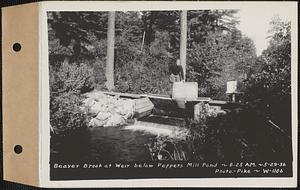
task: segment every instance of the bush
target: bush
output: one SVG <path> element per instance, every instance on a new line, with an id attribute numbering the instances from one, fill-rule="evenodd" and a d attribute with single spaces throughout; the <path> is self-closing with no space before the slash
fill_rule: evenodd
<path id="1" fill-rule="evenodd" d="M 63 134 L 68 131 L 70 130 L 74 130 L 86 127 L 88 122 L 87 116 L 81 109 L 80 111 L 80 106 L 82 101 L 81 97 L 74 93 L 70 92 L 66 93 L 63 93 L 58 96 L 54 97 L 52 96 L 50 100 L 50 124 L 56 133 Z"/>
<path id="2" fill-rule="evenodd" d="M 93 69 L 88 66 L 87 64 L 83 63 L 79 64 L 73 63 L 67 63 L 63 62 L 59 67 L 51 67 L 50 65 L 50 89 L 51 93 L 59 95 L 59 94 L 63 92 L 67 92 L 82 93 L 90 91 L 94 88 L 95 84 L 94 82 Z"/>
<path id="3" fill-rule="evenodd" d="M 166 137 L 159 137 L 152 142 L 148 144 L 147 143 L 148 147 L 151 157 L 151 159 L 156 161 L 159 160 L 169 160 L 184 161 L 189 159 L 188 155 L 189 151 L 188 143 L 185 141 L 180 141 L 173 139 L 169 139 Z"/>
<path id="4" fill-rule="evenodd" d="M 86 127 L 87 123 L 87 116 L 80 109 L 82 102 L 81 93 L 83 93 L 92 90 L 94 87 L 94 83 L 93 70 L 83 63 L 79 64 L 72 63 L 72 64 L 67 63 L 63 63 L 58 67 L 50 67 L 50 124 L 54 131 L 55 132 L 65 132 L 69 130 L 77 129 Z"/>

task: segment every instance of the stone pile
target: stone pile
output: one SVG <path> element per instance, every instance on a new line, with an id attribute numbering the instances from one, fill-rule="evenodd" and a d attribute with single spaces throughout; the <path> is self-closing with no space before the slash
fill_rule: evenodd
<path id="1" fill-rule="evenodd" d="M 99 127 L 120 126 L 126 124 L 128 120 L 134 116 L 135 108 L 135 104 L 134 100 L 121 98 L 118 96 L 114 96 L 106 95 L 101 92 L 94 92 L 86 94 L 87 98 L 84 101 L 84 108 L 92 118 L 89 123 L 89 127 Z"/>
<path id="2" fill-rule="evenodd" d="M 196 122 L 202 122 L 206 120 L 207 118 L 212 117 L 216 117 L 221 115 L 225 115 L 226 113 L 226 111 L 222 110 L 220 106 L 212 106 L 207 103 L 201 102 L 194 106 L 194 118 Z"/>

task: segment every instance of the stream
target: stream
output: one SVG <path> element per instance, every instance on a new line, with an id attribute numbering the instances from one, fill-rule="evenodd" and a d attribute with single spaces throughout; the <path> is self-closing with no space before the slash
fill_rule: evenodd
<path id="1" fill-rule="evenodd" d="M 189 131 L 185 128 L 164 124 L 160 124 L 138 121 L 135 124 L 121 127 L 98 127 L 90 129 L 80 134 L 73 135 L 69 138 L 64 138 L 62 142 L 58 145 L 59 149 L 55 152 L 51 153 L 52 160 L 60 160 L 77 162 L 92 161 L 150 161 L 151 157 L 148 146 L 151 143 L 161 136 L 176 139 L 183 139 Z"/>
<path id="2" fill-rule="evenodd" d="M 176 145 L 179 150 L 184 150 L 184 156 L 181 154 L 176 154 L 177 160 L 174 153 L 170 152 L 173 158 L 177 161 L 184 160 L 205 160 L 212 161 L 223 160 L 232 161 L 251 160 L 263 162 L 273 160 L 286 161 L 286 163 L 291 163 L 292 158 L 290 141 L 279 132 L 272 128 L 265 126 L 266 124 L 258 119 L 250 117 L 246 121 L 244 116 L 237 117 L 235 114 L 229 115 L 220 120 L 216 118 L 212 122 L 208 123 L 208 129 L 205 133 L 205 144 L 198 144 L 196 150 L 186 145 L 184 138 L 189 135 L 189 130 L 173 120 L 165 123 L 164 117 L 148 117 L 147 120 L 140 120 L 130 125 L 119 127 L 97 127 L 58 137 L 54 135 L 51 139 L 50 165 L 61 164 L 78 164 L 80 165 L 89 164 L 97 166 L 99 164 L 123 162 L 124 163 L 146 163 L 157 162 L 157 159 L 163 161 L 166 155 L 171 155 L 160 152 L 162 145 L 159 137 L 178 140 Z M 107 170 L 112 172 L 99 172 L 100 170 L 94 169 L 62 170 L 51 167 L 50 170 L 51 179 L 83 179 L 122 178 L 129 175 L 128 170 L 121 170 L 125 172 L 116 173 L 120 170 Z M 132 177 L 165 175 L 164 173 L 154 172 L 143 173 L 139 170 L 134 170 L 130 175 Z M 159 148 L 158 154 L 154 154 L 149 151 Z M 196 142 L 203 142 L 200 135 Z M 171 169 L 168 175 L 173 176 Z M 167 146 L 172 146 L 172 143 L 167 143 Z M 165 150 L 171 150 L 166 147 Z M 195 154 L 191 154 L 195 150 Z"/>

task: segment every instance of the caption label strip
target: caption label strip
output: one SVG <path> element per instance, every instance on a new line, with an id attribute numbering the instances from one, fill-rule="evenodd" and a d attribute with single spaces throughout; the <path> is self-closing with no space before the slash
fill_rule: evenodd
<path id="1" fill-rule="evenodd" d="M 230 162 L 226 163 L 210 162 L 181 162 L 177 163 L 159 162 L 152 163 L 142 162 L 134 162 L 130 163 L 124 162 L 114 162 L 112 163 L 109 162 L 105 163 L 95 163 L 67 164 L 55 163 L 51 164 L 51 179 L 55 180 L 72 178 L 77 179 L 85 178 L 79 174 L 84 173 L 94 179 L 103 178 L 102 174 L 104 173 L 109 174 L 104 178 L 129 178 L 170 177 L 247 177 L 291 177 L 292 173 L 291 167 L 291 163 L 283 162 Z M 182 171 L 178 174 L 174 173 L 174 171 Z"/>

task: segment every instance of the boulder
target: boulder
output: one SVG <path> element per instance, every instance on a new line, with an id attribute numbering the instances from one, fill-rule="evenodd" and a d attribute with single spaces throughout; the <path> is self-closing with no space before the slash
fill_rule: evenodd
<path id="1" fill-rule="evenodd" d="M 106 97 L 106 95 L 104 93 L 95 91 L 93 92 L 87 93 L 85 94 L 87 98 L 96 99 L 94 100 L 105 99 Z"/>
<path id="2" fill-rule="evenodd" d="M 89 114 L 90 114 L 95 117 L 90 120 L 90 126 L 94 127 L 109 126 L 119 126 L 125 124 L 127 120 L 132 118 L 134 114 L 135 110 L 135 100 L 121 98 L 117 96 L 112 96 L 106 95 L 101 92 L 93 92 L 91 93 L 86 94 L 87 100 L 86 98 L 83 102 L 84 106 Z"/>
<path id="3" fill-rule="evenodd" d="M 96 118 L 92 118 L 88 125 L 90 127 L 101 127 L 105 124 L 107 120 L 103 121 L 104 120 L 100 120 Z"/>
<path id="4" fill-rule="evenodd" d="M 94 98 L 88 98 L 84 100 L 83 103 L 85 107 L 92 107 L 96 102 Z"/>
<path id="5" fill-rule="evenodd" d="M 124 119 L 127 119 L 132 117 L 134 113 L 134 109 L 135 103 L 133 100 L 127 99 L 129 100 L 120 100 L 115 104 L 115 108 L 114 110 L 117 114 L 121 115 Z"/>
<path id="6" fill-rule="evenodd" d="M 90 107 L 89 107 L 88 111 L 89 113 L 94 115 L 98 115 L 98 114 L 101 110 L 102 112 L 106 111 L 105 105 L 104 105 L 100 102 L 96 102 Z"/>
<path id="7" fill-rule="evenodd" d="M 96 115 L 96 119 L 103 121 L 104 121 L 108 120 L 111 116 L 111 113 L 107 112 L 99 112 L 97 116 Z"/>
<path id="8" fill-rule="evenodd" d="M 123 118 L 118 114 L 113 114 L 104 125 L 104 127 L 117 126 L 123 125 L 127 123 L 126 122 L 124 118 Z"/>
<path id="9" fill-rule="evenodd" d="M 208 117 L 215 117 L 226 114 L 227 113 L 223 110 L 222 110 L 220 106 L 211 106 L 208 104 L 204 102 L 200 102 L 194 106 L 194 120 L 197 122 L 201 122 L 205 121 Z"/>

